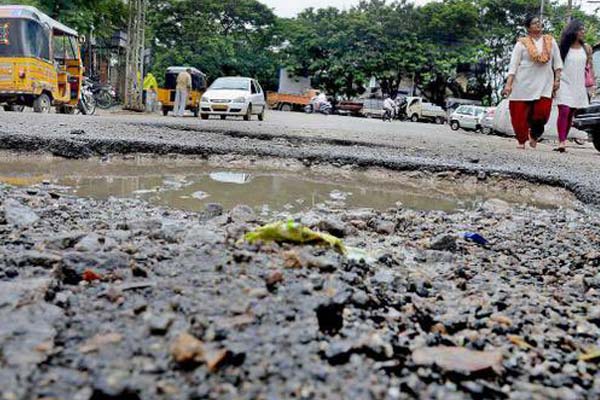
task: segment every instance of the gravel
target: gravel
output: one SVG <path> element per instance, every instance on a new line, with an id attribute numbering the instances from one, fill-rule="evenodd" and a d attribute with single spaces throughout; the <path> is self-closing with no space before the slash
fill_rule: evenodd
<path id="1" fill-rule="evenodd" d="M 512 208 L 510 215 L 488 206 L 454 215 L 439 211 L 419 212 L 396 207 L 380 214 L 371 210 L 316 209 L 302 215 L 281 215 L 299 220 L 308 215 L 316 227 L 344 231 L 346 245 L 363 249 L 367 256 L 345 257 L 325 248 L 270 243 L 251 245 L 239 240 L 244 233 L 266 222 L 242 206 L 212 216 L 153 207 L 139 200 L 111 199 L 106 201 L 50 196 L 43 188 L 35 191 L 5 187 L 0 190 L 0 203 L 40 217 L 28 225 L 0 224 L 0 319 L 12 321 L 0 326 L 0 397 L 10 399 L 48 398 L 105 399 L 246 399 L 295 398 L 318 399 L 500 398 L 521 399 L 591 399 L 600 397 L 598 359 L 589 354 L 599 346 L 600 254 L 597 249 L 600 221 L 596 210 L 590 208 L 543 210 L 522 206 Z M 485 247 L 461 238 L 460 232 L 477 232 L 489 241 Z M 174 224 L 182 234 L 165 234 L 165 228 Z M 394 225 L 394 231 L 381 230 L 381 220 Z M 355 227 L 349 221 L 365 221 Z"/>

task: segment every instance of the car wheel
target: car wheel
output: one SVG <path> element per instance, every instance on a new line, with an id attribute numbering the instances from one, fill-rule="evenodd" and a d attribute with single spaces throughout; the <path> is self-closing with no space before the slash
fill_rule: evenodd
<path id="1" fill-rule="evenodd" d="M 208 120 L 209 116 L 208 114 L 201 114 L 201 119 L 204 120 Z"/>
<path id="2" fill-rule="evenodd" d="M 292 111 L 292 106 L 290 104 L 286 103 L 285 103 L 280 107 L 280 111 L 288 112 Z"/>
<path id="3" fill-rule="evenodd" d="M 248 106 L 246 115 L 244 115 L 244 121 L 249 121 L 251 120 L 252 112 L 252 106 L 250 103 Z"/>
<path id="4" fill-rule="evenodd" d="M 443 118 L 439 117 L 436 117 L 435 119 L 435 123 L 437 124 L 441 124 L 440 125 L 444 123 L 444 122 Z"/>
<path id="5" fill-rule="evenodd" d="M 222 120 L 226 120 L 226 115 L 221 115 L 220 118 Z"/>
<path id="6" fill-rule="evenodd" d="M 34 112 L 39 113 L 49 113 L 51 108 L 51 100 L 50 98 L 47 94 L 43 93 L 41 95 L 36 98 L 33 104 L 33 106 Z"/>
<path id="7" fill-rule="evenodd" d="M 456 130 L 460 129 L 460 125 L 458 121 L 452 121 L 450 124 L 451 129 L 455 131 L 458 131 Z"/>
<path id="8" fill-rule="evenodd" d="M 417 114 L 413 114 L 411 117 L 411 121 L 414 122 L 418 122 L 419 120 L 419 118 Z"/>
<path id="9" fill-rule="evenodd" d="M 593 143 L 596 150 L 600 152 L 600 133 L 596 133 L 592 135 Z"/>
<path id="10" fill-rule="evenodd" d="M 489 135 L 492 133 L 491 128 L 487 127 L 485 127 L 481 128 L 481 130 L 482 134 Z"/>

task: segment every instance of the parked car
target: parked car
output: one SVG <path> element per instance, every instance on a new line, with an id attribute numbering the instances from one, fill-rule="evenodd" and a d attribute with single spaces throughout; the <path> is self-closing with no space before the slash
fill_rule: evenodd
<path id="1" fill-rule="evenodd" d="M 260 121 L 264 120 L 266 105 L 265 96 L 262 88 L 256 80 L 244 77 L 224 77 L 216 79 L 201 98 L 201 119 L 208 119 L 210 115 L 216 115 L 223 119 L 229 116 L 243 116 L 244 120 L 249 121 L 253 115 L 257 115 Z"/>
<path id="2" fill-rule="evenodd" d="M 574 127 L 587 132 L 596 150 L 600 151 L 600 101 L 598 102 L 594 102 L 589 106 L 579 111 L 574 120 Z"/>
<path id="3" fill-rule="evenodd" d="M 452 130 L 464 129 L 469 130 L 477 130 L 481 129 L 481 121 L 484 116 L 486 108 L 480 106 L 466 105 L 461 105 L 451 114 L 450 119 L 450 126 Z"/>
<path id="4" fill-rule="evenodd" d="M 493 133 L 494 131 L 494 120 L 496 111 L 496 107 L 489 107 L 484 114 L 483 118 L 481 120 L 481 132 L 484 134 L 488 135 Z"/>
<path id="5" fill-rule="evenodd" d="M 425 102 L 421 97 L 407 97 L 406 115 L 412 122 L 427 121 L 434 122 L 438 124 L 442 124 L 446 122 L 447 118 L 446 112 L 440 107 L 432 103 Z"/>

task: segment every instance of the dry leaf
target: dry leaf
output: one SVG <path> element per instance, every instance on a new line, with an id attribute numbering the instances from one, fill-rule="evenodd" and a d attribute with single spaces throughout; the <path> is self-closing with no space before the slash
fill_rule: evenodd
<path id="1" fill-rule="evenodd" d="M 90 282 L 103 279 L 102 278 L 102 276 L 94 271 L 90 269 L 87 269 L 83 272 L 82 276 L 82 280 L 89 282 Z"/>
<path id="2" fill-rule="evenodd" d="M 507 337 L 511 343 L 512 343 L 518 346 L 523 349 L 532 349 L 533 347 L 522 338 L 518 336 L 514 335 L 508 335 Z"/>
<path id="3" fill-rule="evenodd" d="M 600 348 L 596 347 L 596 348 L 589 349 L 587 352 L 579 356 L 579 360 L 586 362 L 588 361 L 592 361 L 597 359 L 600 358 Z"/>
<path id="4" fill-rule="evenodd" d="M 225 349 L 219 349 L 221 350 L 208 351 L 205 355 L 205 360 L 207 367 L 210 372 L 214 372 L 218 370 L 218 369 L 224 362 L 228 358 L 229 352 Z"/>
<path id="5" fill-rule="evenodd" d="M 506 316 L 502 315 L 495 314 L 490 317 L 490 320 L 495 322 L 509 327 L 513 325 L 513 323 L 511 319 Z"/>
<path id="6" fill-rule="evenodd" d="M 84 353 L 88 353 L 96 351 L 103 347 L 107 345 L 118 343 L 122 340 L 122 335 L 117 333 L 109 333 L 107 334 L 100 334 L 95 336 L 88 340 L 79 348 L 80 352 Z"/>
<path id="7" fill-rule="evenodd" d="M 202 342 L 190 334 L 183 332 L 172 342 L 171 351 L 173 358 L 177 363 L 198 363 L 203 361 L 204 353 L 204 347 Z"/>
<path id="8" fill-rule="evenodd" d="M 413 362 L 418 365 L 436 365 L 445 370 L 466 373 L 473 373 L 491 369 L 500 375 L 503 369 L 502 364 L 503 357 L 501 352 L 497 351 L 475 351 L 460 347 L 455 347 L 439 346 L 437 347 L 431 347 L 416 349 L 412 355 Z"/>

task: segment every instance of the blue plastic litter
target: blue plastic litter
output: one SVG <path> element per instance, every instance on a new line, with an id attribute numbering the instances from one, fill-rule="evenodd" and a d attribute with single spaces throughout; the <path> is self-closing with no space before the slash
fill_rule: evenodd
<path id="1" fill-rule="evenodd" d="M 471 241 L 480 245 L 484 245 L 488 244 L 488 240 L 479 234 L 470 232 L 466 232 L 465 234 L 464 232 L 464 239 L 470 241 Z"/>

